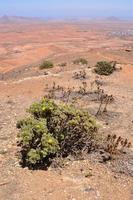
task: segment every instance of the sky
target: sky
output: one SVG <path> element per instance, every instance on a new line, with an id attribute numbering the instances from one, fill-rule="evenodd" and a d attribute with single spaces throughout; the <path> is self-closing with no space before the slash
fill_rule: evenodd
<path id="1" fill-rule="evenodd" d="M 22 16 L 36 17 L 49 18 L 68 18 L 93 17 L 104 17 L 113 16 L 125 18 L 133 18 L 133 0 L 0 0 L 0 15 Z"/>

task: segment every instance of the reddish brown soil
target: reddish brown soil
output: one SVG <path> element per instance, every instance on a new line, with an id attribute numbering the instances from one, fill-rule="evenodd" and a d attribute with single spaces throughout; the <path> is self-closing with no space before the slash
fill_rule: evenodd
<path id="1" fill-rule="evenodd" d="M 124 39 L 113 37 L 108 36 L 109 32 L 120 30 L 125 31 L 125 30 L 133 28 L 133 24 L 125 22 L 121 23 L 109 23 L 108 25 L 104 22 L 93 22 L 74 23 L 76 24 L 70 23 L 71 24 L 65 23 L 60 23 L 53 22 L 49 23 L 26 24 L 16 24 L 8 25 L 0 24 L 0 36 L 1 40 L 0 47 L 0 64 L 1 62 L 0 71 L 1 73 L 5 73 L 13 69 L 26 65 L 30 65 L 39 61 L 49 56 L 53 56 L 73 54 L 80 52 L 87 52 L 88 50 L 96 48 L 117 49 L 123 48 L 123 46 L 133 45 L 132 38 Z"/>
<path id="2" fill-rule="evenodd" d="M 63 169 L 59 169 L 55 170 L 50 168 L 48 171 L 39 170 L 35 171 L 31 171 L 26 168 L 24 170 L 19 164 L 19 160 L 16 154 L 18 149 L 17 144 L 17 131 L 15 125 L 17 121 L 26 115 L 25 110 L 31 103 L 40 99 L 46 93 L 45 84 L 52 85 L 53 81 L 65 87 L 79 87 L 83 82 L 72 78 L 74 71 L 78 71 L 84 67 L 72 65 L 72 59 L 81 56 L 87 59 L 91 68 L 85 67 L 87 74 L 87 83 L 89 88 L 91 82 L 95 80 L 96 76 L 92 71 L 93 65 L 100 60 L 115 60 L 119 63 L 118 67 L 122 67 L 122 71 L 116 71 L 111 76 L 100 79 L 104 82 L 102 87 L 105 91 L 114 96 L 115 102 L 109 105 L 108 110 L 108 116 L 97 119 L 101 125 L 100 132 L 107 134 L 116 134 L 129 139 L 133 144 L 133 52 L 125 52 L 126 48 L 133 45 L 132 38 L 123 39 L 114 37 L 108 38 L 107 34 L 109 30 L 114 31 L 119 29 L 121 30 L 133 27 L 132 23 L 121 22 L 118 27 L 118 23 L 85 22 L 73 24 L 52 22 L 51 23 L 26 25 L 0 25 L 0 36 L 1 40 L 0 47 L 0 70 L 1 74 L 5 74 L 9 71 L 5 79 L 0 81 L 0 199 L 5 200 L 91 200 L 129 200 L 133 199 L 133 181 L 132 176 L 128 174 L 128 170 L 133 171 L 133 159 L 129 159 L 130 165 L 127 161 L 127 173 L 120 173 L 122 164 L 120 162 L 118 167 L 114 168 L 110 167 L 111 163 L 105 164 L 100 163 L 94 160 L 90 160 L 69 162 L 67 166 Z M 43 71 L 38 70 L 38 63 L 45 58 L 49 58 L 54 61 L 55 65 L 54 69 L 46 70 L 50 73 L 46 76 Z M 99 105 L 94 102 L 86 102 L 83 107 L 93 113 L 95 113 Z M 62 69 L 57 65 L 62 62 L 68 62 L 67 66 Z M 84 177 L 88 172 L 92 175 L 87 178 Z M 19 69 L 21 69 L 21 73 L 14 71 Z M 132 155 L 132 148 L 129 153 Z M 13 52 L 18 50 L 19 53 Z"/>

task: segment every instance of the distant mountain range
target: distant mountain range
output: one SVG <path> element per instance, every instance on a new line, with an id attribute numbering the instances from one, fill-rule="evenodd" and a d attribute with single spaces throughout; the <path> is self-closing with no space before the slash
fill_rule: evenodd
<path id="1" fill-rule="evenodd" d="M 37 18 L 27 17 L 17 16 L 13 16 L 3 15 L 5 16 L 1 16 L 0 19 L 0 23 L 24 23 L 33 21 L 34 22 L 35 21 L 39 21 L 43 19 Z"/>
<path id="2" fill-rule="evenodd" d="M 121 19 L 117 17 L 113 16 L 108 16 L 110 17 L 105 18 L 105 20 L 114 21 L 120 21 Z"/>
<path id="3" fill-rule="evenodd" d="M 73 22 L 76 21 L 91 20 L 100 20 L 102 21 L 103 20 L 116 22 L 114 21 L 121 21 L 121 19 L 117 17 L 113 16 L 111 16 L 104 18 L 91 18 L 87 17 L 71 18 L 72 17 L 68 18 L 61 19 L 59 18 L 60 19 L 56 18 L 43 18 L 27 17 L 17 16 L 13 16 L 3 15 L 5 16 L 1 16 L 0 19 L 0 23 L 5 23 L 3 24 L 8 23 L 6 24 L 13 23 L 28 23 L 35 22 L 46 21 L 44 20 L 49 21 L 54 21 L 52 20 L 57 21 L 59 20 L 63 21 L 61 20 L 66 21 L 70 21 L 68 22 L 73 21 Z"/>

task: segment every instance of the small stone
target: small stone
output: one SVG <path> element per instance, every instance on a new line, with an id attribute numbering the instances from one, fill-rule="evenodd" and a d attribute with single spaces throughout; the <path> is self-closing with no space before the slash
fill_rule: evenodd
<path id="1" fill-rule="evenodd" d="M 8 152 L 7 149 L 2 149 L 1 151 L 0 149 L 0 154 L 6 154 Z"/>
<path id="2" fill-rule="evenodd" d="M 84 191 L 87 192 L 95 191 L 93 188 L 89 187 L 87 187 L 87 189 L 86 187 Z"/>
<path id="3" fill-rule="evenodd" d="M 97 197 L 100 197 L 100 195 L 99 191 L 96 191 Z"/>

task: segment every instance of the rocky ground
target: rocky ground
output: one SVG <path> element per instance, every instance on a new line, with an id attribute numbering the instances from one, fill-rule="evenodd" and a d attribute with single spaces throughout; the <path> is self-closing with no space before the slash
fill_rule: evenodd
<path id="1" fill-rule="evenodd" d="M 25 109 L 34 101 L 38 100 L 44 94 L 45 84 L 48 80 L 52 82 L 54 79 L 57 83 L 62 84 L 62 79 L 64 87 L 73 83 L 75 85 L 81 84 L 80 81 L 73 80 L 72 76 L 72 72 L 66 72 L 57 76 L 51 75 L 51 77 L 41 77 L 31 81 L 26 79 L 20 82 L 8 83 L 2 82 L 1 84 L 2 90 L 0 102 L 1 117 L 0 118 L 0 129 L 1 133 L 0 138 L 1 142 L 0 153 L 0 169 L 1 173 L 0 184 L 0 194 L 2 199 L 14 200 L 15 199 L 87 199 L 113 199 L 125 199 L 132 199 L 132 186 L 133 164 L 132 155 L 122 163 L 121 158 L 118 163 L 113 162 L 106 164 L 99 163 L 97 159 L 92 158 L 84 161 L 80 161 L 68 162 L 68 166 L 63 169 L 44 171 L 29 171 L 26 167 L 25 169 L 21 168 L 17 155 L 17 137 L 16 139 L 17 131 L 15 126 L 17 120 L 22 118 L 25 114 Z M 133 127 L 132 116 L 132 77 L 128 76 L 128 80 L 125 80 L 125 76 L 126 71 L 132 73 L 132 69 L 131 66 L 122 67 L 124 69 L 103 80 L 107 84 L 103 86 L 105 90 L 114 95 L 115 99 L 115 103 L 109 106 L 108 116 L 98 119 L 99 123 L 103 126 L 100 128 L 100 132 L 117 134 L 127 138 L 131 141 L 133 141 L 132 132 Z M 94 112 L 92 108 L 96 110 L 98 105 L 94 103 L 88 104 L 87 109 Z M 92 75 L 89 68 L 88 72 L 88 76 Z M 89 177 L 84 177 L 89 173 Z M 88 85 L 90 81 L 88 78 Z M 68 81 L 68 76 L 69 78 L 69 84 Z M 126 154 L 125 158 L 127 158 Z"/>

